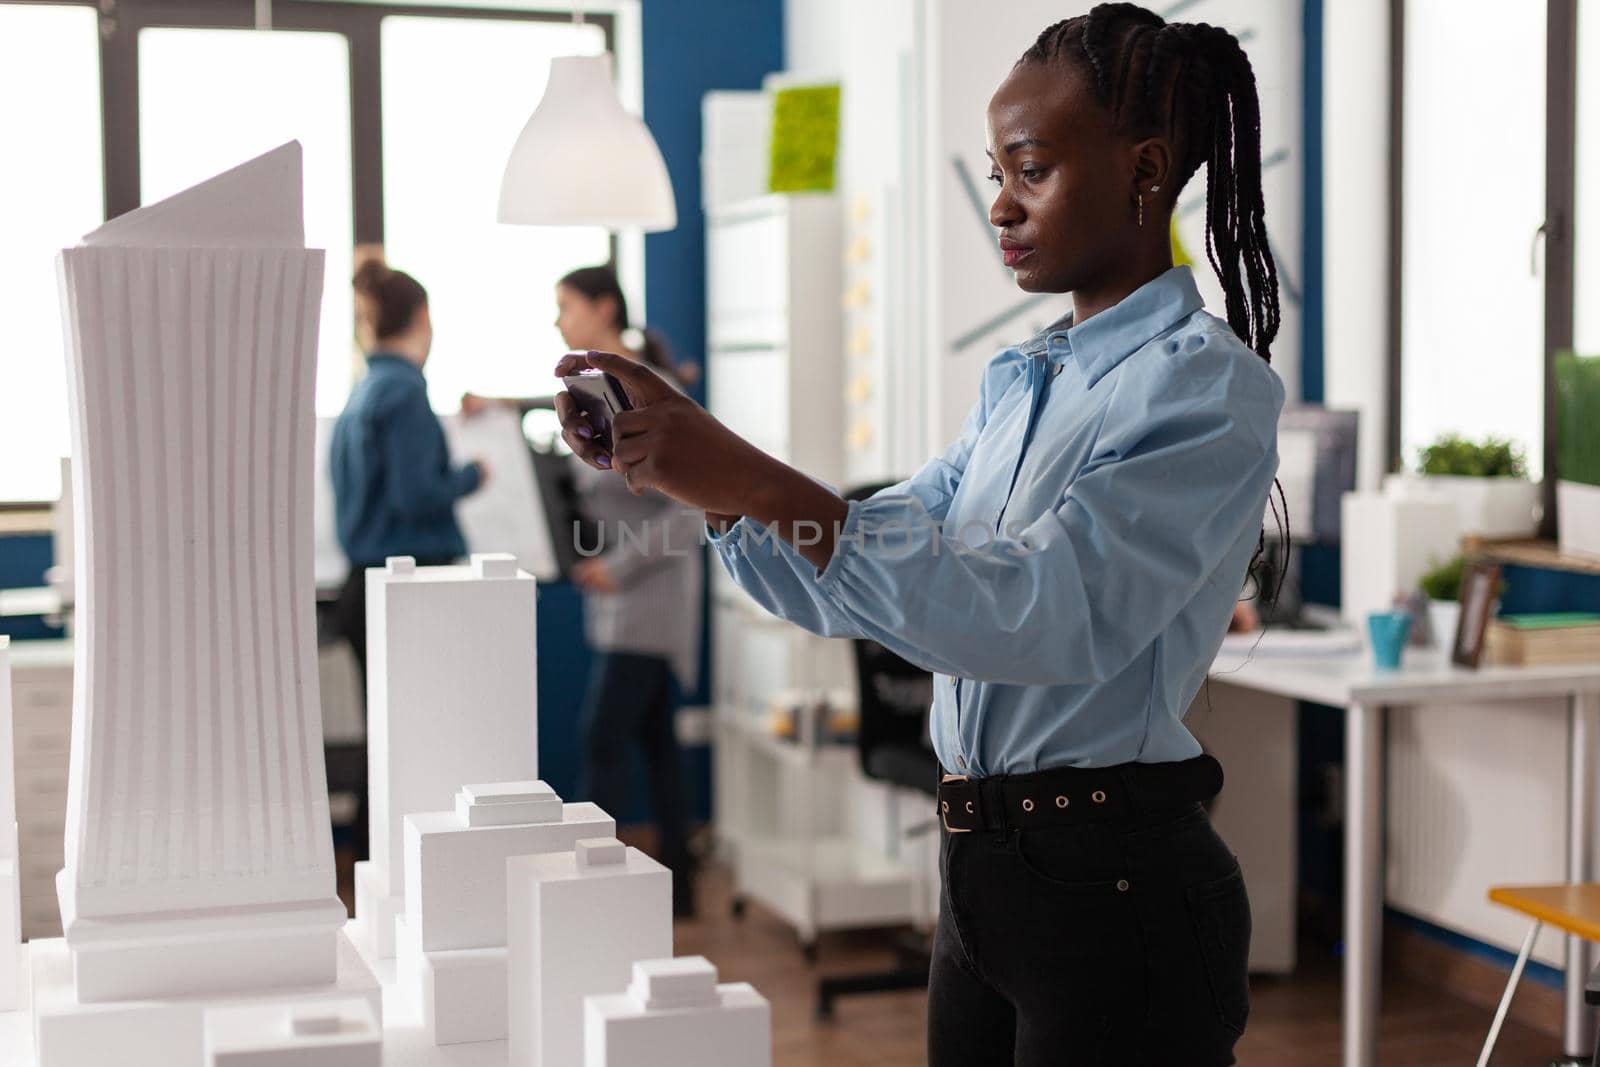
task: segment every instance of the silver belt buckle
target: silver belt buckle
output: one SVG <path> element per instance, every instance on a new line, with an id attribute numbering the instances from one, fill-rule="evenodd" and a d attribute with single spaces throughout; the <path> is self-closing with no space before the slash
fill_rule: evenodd
<path id="1" fill-rule="evenodd" d="M 952 827 L 948 821 L 949 801 L 943 799 L 940 803 L 940 817 L 946 832 L 951 833 L 960 833 L 971 832 L 970 828 L 960 828 Z M 956 781 L 969 781 L 968 776 L 964 775 L 945 774 L 941 780 L 941 784 Z M 966 804 L 966 809 L 969 814 L 974 813 L 972 804 L 969 800 Z"/>

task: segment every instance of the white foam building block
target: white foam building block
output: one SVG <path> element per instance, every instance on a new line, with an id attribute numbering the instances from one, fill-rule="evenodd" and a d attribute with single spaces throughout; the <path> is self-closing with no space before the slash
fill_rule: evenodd
<path id="1" fill-rule="evenodd" d="M 204 1024 L 205 1067 L 381 1067 L 383 1034 L 369 1003 L 357 998 L 308 1004 L 270 1005 L 211 1009 L 206 1014 Z"/>
<path id="2" fill-rule="evenodd" d="M 404 819 L 409 814 L 448 810 L 461 784 L 537 780 L 536 583 L 510 556 L 475 555 L 467 566 L 419 567 L 407 556 L 368 571 L 368 724 L 370 861 L 357 864 L 355 880 L 356 927 L 364 949 L 374 959 L 394 957 L 395 919 L 405 910 Z"/>
<path id="3" fill-rule="evenodd" d="M 771 1015 L 769 1002 L 747 983 L 718 984 L 717 968 L 702 956 L 637 962 L 627 992 L 585 997 L 583 1067 L 770 1067 L 772 1060 Z"/>
<path id="4" fill-rule="evenodd" d="M 324 253 L 304 248 L 301 147 L 293 142 L 183 193 L 114 220 L 59 255 L 73 444 L 77 661 L 63 869 L 57 886 L 78 1001 L 84 1005 L 331 984 L 344 909 L 337 898 L 324 767 L 311 583 L 313 396 Z"/>
<path id="5" fill-rule="evenodd" d="M 0 635 L 0 1012 L 13 1011 L 20 1003 L 21 967 L 20 878 L 15 796 L 14 724 L 9 653 L 9 637 Z"/>
<path id="6" fill-rule="evenodd" d="M 580 840 L 595 837 L 610 839 L 615 832 L 615 821 L 594 803 L 564 804 L 544 782 L 529 781 L 467 786 L 457 795 L 457 810 L 409 815 L 406 819 L 407 910 L 397 923 L 397 973 L 422 1012 L 424 1024 L 436 1045 L 503 1039 L 507 1036 L 506 862 L 513 856 L 571 851 Z M 531 810 L 538 821 L 510 824 L 474 819 L 474 811 Z"/>
<path id="7" fill-rule="evenodd" d="M 366 1004 L 381 1029 L 382 989 L 369 967 L 347 936 L 336 938 L 336 972 L 332 981 L 318 985 L 239 992 L 88 1003 L 79 1000 L 73 986 L 73 960 L 66 942 L 60 939 L 30 941 L 35 1043 L 38 1067 L 84 1067 L 114 1064 L 118 1067 L 206 1067 L 205 1042 L 209 1015 L 224 1009 L 270 1009 L 281 1014 L 295 1008 L 326 1014 L 331 1006 L 357 999 Z"/>
<path id="8" fill-rule="evenodd" d="M 610 838 L 581 841 L 573 851 L 513 858 L 507 862 L 509 1064 L 513 1067 L 565 1067 L 584 1063 L 584 996 L 623 991 L 637 961 L 671 956 L 671 872 L 651 858 Z"/>
<path id="9" fill-rule="evenodd" d="M 1407 487 L 1404 492 L 1350 492 L 1343 497 L 1341 519 L 1342 587 L 1341 604 L 1344 617 L 1364 629 L 1368 613 L 1392 610 L 1395 594 L 1414 592 L 1422 576 L 1438 564 L 1446 562 L 1459 551 L 1460 525 L 1456 501 L 1447 493 Z"/>

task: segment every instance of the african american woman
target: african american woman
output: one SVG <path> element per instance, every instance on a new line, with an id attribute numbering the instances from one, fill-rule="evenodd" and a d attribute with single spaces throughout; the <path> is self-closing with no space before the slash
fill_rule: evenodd
<path id="1" fill-rule="evenodd" d="M 704 512 L 730 575 L 771 611 L 821 635 L 868 637 L 936 673 L 931 736 L 942 766 L 942 899 L 929 987 L 929 1064 L 1225 1066 L 1246 1023 L 1250 914 L 1240 868 L 1201 807 L 1221 788 L 1222 772 L 1181 722 L 1219 646 L 1263 535 L 1262 518 L 1277 466 L 1276 423 L 1285 393 L 1268 360 L 1279 322 L 1276 275 L 1264 228 L 1258 99 L 1251 66 L 1233 35 L 1208 25 L 1170 23 L 1133 4 L 1108 4 L 1044 30 L 996 91 L 986 113 L 996 193 L 989 217 L 1021 290 L 1071 294 L 1071 313 L 988 363 L 961 436 L 907 481 L 855 502 L 755 449 L 638 362 L 598 355 L 566 357 L 557 373 L 595 365 L 622 379 L 637 409 L 616 418 L 614 455 L 605 455 L 568 396 L 557 398 L 568 442 L 586 460 Z M 1188 268 L 1174 268 L 1168 231 L 1176 198 L 1203 164 L 1206 168 L 1206 248 L 1226 296 L 1226 322 L 1207 313 Z"/>

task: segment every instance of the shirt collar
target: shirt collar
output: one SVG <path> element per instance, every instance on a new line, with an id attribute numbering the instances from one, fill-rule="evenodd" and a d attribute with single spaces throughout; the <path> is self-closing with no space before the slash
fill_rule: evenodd
<path id="1" fill-rule="evenodd" d="M 1178 265 L 1150 281 L 1113 306 L 1080 325 L 1073 325 L 1071 311 L 1024 343 L 1022 350 L 1026 355 L 1077 356 L 1088 386 L 1093 386 L 1104 375 L 1152 339 L 1170 330 L 1204 306 L 1190 268 Z"/>
<path id="2" fill-rule="evenodd" d="M 422 377 L 422 369 L 406 357 L 397 353 L 378 350 L 367 355 L 367 361 L 369 368 L 375 365 L 402 371 L 409 371 L 418 377 Z"/>

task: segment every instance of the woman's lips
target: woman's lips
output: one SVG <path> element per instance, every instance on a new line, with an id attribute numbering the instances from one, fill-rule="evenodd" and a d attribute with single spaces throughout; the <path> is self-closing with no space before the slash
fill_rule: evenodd
<path id="1" fill-rule="evenodd" d="M 1033 252 L 1033 248 L 1019 247 L 1002 248 L 1004 264 L 1008 267 L 1014 267 Z"/>

